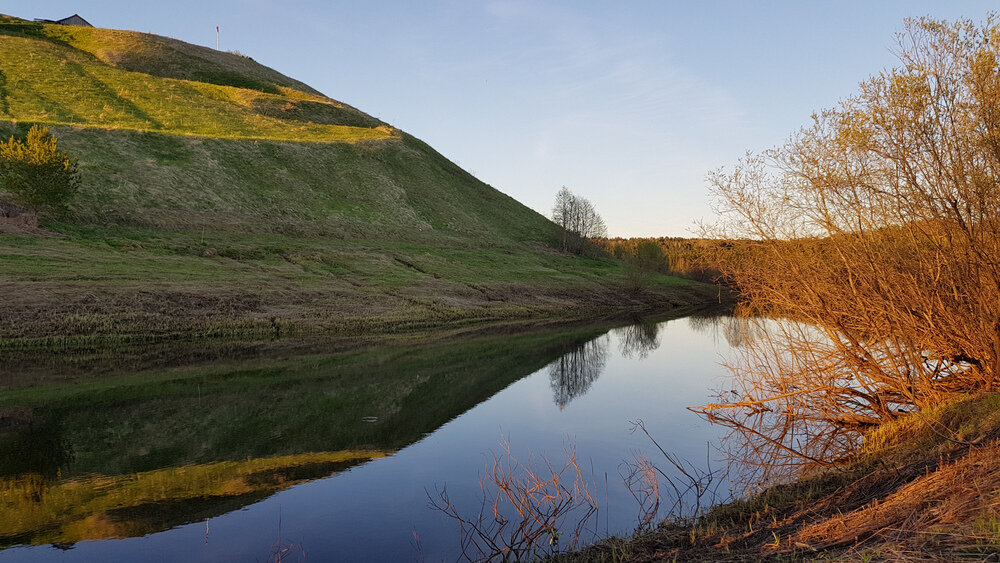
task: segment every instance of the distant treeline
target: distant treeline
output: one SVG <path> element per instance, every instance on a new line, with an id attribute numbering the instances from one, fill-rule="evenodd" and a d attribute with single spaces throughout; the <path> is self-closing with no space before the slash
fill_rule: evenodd
<path id="1" fill-rule="evenodd" d="M 667 237 L 649 238 L 617 238 L 595 238 L 591 240 L 594 244 L 615 257 L 644 269 L 705 282 L 718 282 L 721 271 L 713 264 L 716 251 L 727 247 L 730 243 L 724 240 L 697 238 Z"/>

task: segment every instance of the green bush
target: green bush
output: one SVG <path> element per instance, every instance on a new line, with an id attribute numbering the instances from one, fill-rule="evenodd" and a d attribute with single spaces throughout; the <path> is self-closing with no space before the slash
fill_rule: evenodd
<path id="1" fill-rule="evenodd" d="M 662 248 L 658 242 L 654 240 L 643 240 L 636 245 L 635 262 L 642 268 L 653 271 L 662 271 L 665 263 L 665 257 Z"/>
<path id="2" fill-rule="evenodd" d="M 8 193 L 19 204 L 30 208 L 39 209 L 64 210 L 79 186 L 79 175 L 77 167 L 77 160 L 58 148 L 57 139 L 51 135 L 48 128 L 35 125 L 29 131 L 25 141 L 11 137 L 7 142 L 0 142 L 0 190 Z"/>

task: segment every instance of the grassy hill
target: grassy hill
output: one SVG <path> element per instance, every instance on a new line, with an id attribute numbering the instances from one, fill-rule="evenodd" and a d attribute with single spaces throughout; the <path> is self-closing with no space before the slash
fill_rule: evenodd
<path id="1" fill-rule="evenodd" d="M 241 55 L 219 52 L 152 35 L 133 32 L 33 23 L 6 17 L 0 20 L 0 59 L 0 111 L 15 120 L 232 138 L 249 138 L 308 141 L 355 141 L 390 138 L 394 131 L 355 109 L 328 98 Z"/>
<path id="2" fill-rule="evenodd" d="M 549 220 L 468 174 L 421 141 L 246 57 L 137 32 L 39 24 L 5 16 L 0 17 L 0 136 L 23 135 L 33 123 L 47 124 L 65 149 L 79 158 L 83 185 L 67 216 L 42 218 L 42 233 L 0 234 L 0 293 L 15 295 L 0 318 L 0 340 L 189 333 L 209 334 L 286 333 L 291 330 L 350 332 L 470 319 L 493 319 L 627 306 L 690 305 L 718 295 L 714 288 L 663 276 L 638 280 L 614 260 L 575 257 L 555 252 L 556 228 Z"/>

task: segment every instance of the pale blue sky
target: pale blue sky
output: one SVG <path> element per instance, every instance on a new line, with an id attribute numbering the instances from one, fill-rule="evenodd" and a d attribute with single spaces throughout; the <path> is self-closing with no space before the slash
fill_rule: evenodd
<path id="1" fill-rule="evenodd" d="M 793 2 L 671 1 L 566 2 L 505 0 L 374 1 L 175 0 L 164 2 L 5 0 L 0 11 L 25 18 L 61 18 L 77 12 L 96 26 L 146 31 L 214 47 L 216 24 L 222 27 L 222 49 L 236 50 L 421 138 L 483 180 L 547 216 L 556 192 L 563 185 L 593 202 L 615 236 L 691 236 L 697 220 L 712 220 L 704 175 L 711 169 L 732 164 L 745 150 L 762 150 L 781 143 L 815 112 L 854 92 L 858 82 L 894 63 L 894 35 L 909 16 L 983 19 L 988 10 L 1000 9 L 998 1 L 797 1 Z"/>

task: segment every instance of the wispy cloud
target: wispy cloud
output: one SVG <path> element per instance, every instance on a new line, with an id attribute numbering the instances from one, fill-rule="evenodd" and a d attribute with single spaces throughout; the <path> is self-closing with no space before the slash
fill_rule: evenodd
<path id="1" fill-rule="evenodd" d="M 530 56 L 534 59 L 523 64 L 526 81 L 545 84 L 532 97 L 532 102 L 545 106 L 550 115 L 574 115 L 580 119 L 618 122 L 622 128 L 660 129 L 664 135 L 677 134 L 728 135 L 745 126 L 747 115 L 738 99 L 692 69 L 687 68 L 670 52 L 664 37 L 634 33 L 608 33 L 602 22 L 582 17 L 578 13 L 549 4 L 505 0 L 489 3 L 486 11 L 502 26 L 523 37 L 523 43 L 536 46 L 529 51 L 520 51 L 520 57 Z"/>

